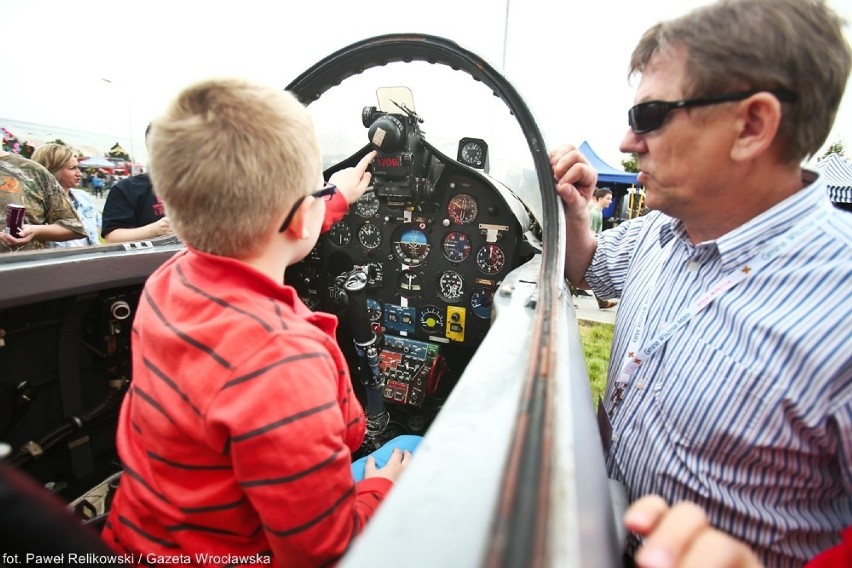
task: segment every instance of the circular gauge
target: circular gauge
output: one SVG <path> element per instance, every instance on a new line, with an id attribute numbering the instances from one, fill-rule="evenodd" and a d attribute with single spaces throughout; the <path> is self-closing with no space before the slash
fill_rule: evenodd
<path id="1" fill-rule="evenodd" d="M 355 202 L 354 207 L 356 214 L 364 218 L 372 217 L 378 213 L 380 203 L 375 193 L 365 193 Z"/>
<path id="2" fill-rule="evenodd" d="M 400 231 L 398 238 L 393 239 L 392 245 L 393 253 L 400 262 L 413 266 L 420 266 L 426 259 L 430 250 L 430 247 L 426 233 L 419 229 L 413 228 L 410 226 L 403 226 Z"/>
<path id="3" fill-rule="evenodd" d="M 403 270 L 400 274 L 397 280 L 397 287 L 400 295 L 407 298 L 411 298 L 419 296 L 423 287 L 422 277 L 418 274 L 411 270 Z"/>
<path id="4" fill-rule="evenodd" d="M 365 248 L 371 250 L 378 248 L 381 245 L 382 235 L 381 229 L 376 225 L 367 221 L 358 229 L 358 239 L 361 245 Z"/>
<path id="5" fill-rule="evenodd" d="M 345 222 L 339 221 L 331 226 L 327 234 L 328 240 L 333 244 L 339 246 L 346 246 L 351 242 L 352 234 L 352 230 Z"/>
<path id="6" fill-rule="evenodd" d="M 477 141 L 467 141 L 460 149 L 459 153 L 461 160 L 464 164 L 479 168 L 482 167 L 485 152 L 481 143 Z"/>
<path id="7" fill-rule="evenodd" d="M 315 265 L 302 263 L 295 266 L 292 271 L 288 270 L 285 278 L 286 282 L 294 287 L 303 303 L 308 307 L 313 310 L 317 309 L 320 304 L 320 295 L 319 291 L 320 283 L 320 279 L 319 268 Z"/>
<path id="8" fill-rule="evenodd" d="M 380 302 L 372 298 L 367 297 L 366 301 L 367 305 L 367 310 L 369 319 L 373 322 L 377 322 L 381 320 L 382 314 L 382 308 Z"/>
<path id="9" fill-rule="evenodd" d="M 444 256 L 452 262 L 462 262 L 470 256 L 471 250 L 471 242 L 469 238 L 466 234 L 459 231 L 452 231 L 446 235 L 443 241 L 443 248 Z"/>
<path id="10" fill-rule="evenodd" d="M 503 270 L 505 263 L 505 254 L 501 248 L 495 244 L 486 244 L 477 252 L 476 259 L 476 264 L 481 271 L 487 274 L 496 274 Z"/>
<path id="11" fill-rule="evenodd" d="M 382 287 L 383 283 L 383 263 L 376 261 L 368 261 L 363 263 L 363 266 L 367 267 L 368 271 L 368 277 L 366 285 L 367 289 L 373 289 Z"/>
<path id="12" fill-rule="evenodd" d="M 468 225 L 474 221 L 478 215 L 478 205 L 475 199 L 468 194 L 461 193 L 452 197 L 449 201 L 447 211 L 452 221 L 459 225 Z"/>
<path id="13" fill-rule="evenodd" d="M 479 287 L 472 290 L 470 301 L 473 313 L 480 318 L 486 319 L 490 318 L 491 308 L 494 296 L 494 292 L 492 289 Z"/>
<path id="14" fill-rule="evenodd" d="M 441 311 L 438 307 L 431 305 L 425 305 L 420 308 L 419 312 L 418 323 L 422 329 L 428 333 L 435 333 L 443 330 L 444 326 L 444 320 Z"/>
<path id="15" fill-rule="evenodd" d="M 441 298 L 450 303 L 456 302 L 460 300 L 464 293 L 464 278 L 457 272 L 449 270 L 442 273 L 439 278 L 438 285 L 438 294 Z"/>

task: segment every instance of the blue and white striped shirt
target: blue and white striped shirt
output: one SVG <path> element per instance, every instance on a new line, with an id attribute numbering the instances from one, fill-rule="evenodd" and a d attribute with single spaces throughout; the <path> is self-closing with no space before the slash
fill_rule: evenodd
<path id="1" fill-rule="evenodd" d="M 680 222 L 655 211 L 601 234 L 586 280 L 600 298 L 622 297 L 617 316 L 606 397 L 609 401 L 645 294 L 651 294 L 644 337 L 654 337 L 713 284 L 751 259 L 766 242 L 791 228 L 808 213 L 818 212 L 818 228 L 796 245 L 714 301 L 692 319 L 638 368 L 612 420 L 613 442 L 607 461 L 609 476 L 625 483 L 631 501 L 647 493 L 659 493 L 671 503 L 688 499 L 706 508 L 712 525 L 752 545 L 768 567 L 797 566 L 840 540 L 840 531 L 852 522 L 852 214 L 832 208 L 822 179 L 717 240 L 693 245 Z M 660 263 L 664 264 L 651 291 Z M 814 174 L 803 172 L 809 182 Z"/>

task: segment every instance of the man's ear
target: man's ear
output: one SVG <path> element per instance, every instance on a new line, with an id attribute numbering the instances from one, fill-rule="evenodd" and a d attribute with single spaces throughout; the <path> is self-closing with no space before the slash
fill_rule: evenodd
<path id="1" fill-rule="evenodd" d="M 781 102 L 769 92 L 760 92 L 740 103 L 737 110 L 736 121 L 737 136 L 731 149 L 731 158 L 736 161 L 743 161 L 755 158 L 769 150 L 774 142 L 779 128 L 782 115 Z"/>

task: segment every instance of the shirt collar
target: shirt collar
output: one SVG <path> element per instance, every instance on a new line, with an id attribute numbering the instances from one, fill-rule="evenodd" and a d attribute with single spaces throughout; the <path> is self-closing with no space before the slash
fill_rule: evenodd
<path id="1" fill-rule="evenodd" d="M 679 226 L 679 220 L 672 218 L 669 222 L 661 225 L 659 233 L 659 243 L 661 248 L 664 248 L 671 240 L 677 236 L 680 236 L 682 240 L 685 235 L 682 225 Z"/>
<path id="2" fill-rule="evenodd" d="M 314 312 L 301 301 L 296 290 L 288 285 L 274 281 L 264 274 L 237 259 L 206 253 L 187 246 L 184 254 L 185 270 L 198 276 L 203 275 L 203 280 L 221 283 L 243 290 L 249 290 L 283 304 L 292 309 L 296 316 L 306 320 L 333 337 L 338 321 L 336 316 L 322 312 Z"/>
<path id="3" fill-rule="evenodd" d="M 810 170 L 802 169 L 802 180 L 806 187 L 735 229 L 713 241 L 701 244 L 714 245 L 720 253 L 722 270 L 727 271 L 735 269 L 741 262 L 745 262 L 753 253 L 755 246 L 759 246 L 790 228 L 800 219 L 817 208 L 831 208 L 824 177 Z M 676 237 L 688 245 L 692 246 L 683 223 L 679 220 L 672 218 L 669 223 L 662 224 L 659 233 L 660 247 L 665 246 L 671 239 Z"/>

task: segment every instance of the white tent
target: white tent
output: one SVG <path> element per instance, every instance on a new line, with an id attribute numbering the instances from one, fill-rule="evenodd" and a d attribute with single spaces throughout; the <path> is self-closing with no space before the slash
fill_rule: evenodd
<path id="1" fill-rule="evenodd" d="M 825 179 L 827 183 L 831 201 L 835 203 L 852 203 L 852 164 L 838 153 L 831 153 L 814 164 L 810 167 L 820 173 Z"/>
<path id="2" fill-rule="evenodd" d="M 109 168 L 114 168 L 116 164 L 102 156 L 94 156 L 83 160 L 78 164 L 82 167 Z"/>

